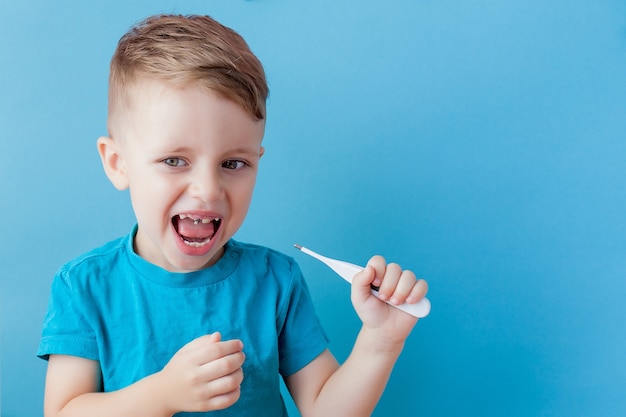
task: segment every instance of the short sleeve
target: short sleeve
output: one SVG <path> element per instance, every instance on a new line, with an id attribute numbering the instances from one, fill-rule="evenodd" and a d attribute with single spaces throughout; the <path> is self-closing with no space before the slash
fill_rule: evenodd
<path id="1" fill-rule="evenodd" d="M 279 350 L 280 360 L 279 371 L 284 377 L 289 376 L 300 370 L 323 352 L 328 346 L 329 340 L 323 329 L 315 310 L 307 285 L 297 264 L 292 260 L 292 278 L 283 314 L 284 319 L 282 327 L 279 331 Z"/>
<path id="2" fill-rule="evenodd" d="M 81 299 L 81 287 L 71 280 L 67 270 L 62 269 L 55 276 L 52 285 L 48 308 L 44 321 L 41 339 L 37 354 L 41 358 L 47 360 L 51 354 L 61 354 L 81 357 L 94 360 L 99 359 L 96 337 L 93 330 L 85 316 L 85 301 Z"/>

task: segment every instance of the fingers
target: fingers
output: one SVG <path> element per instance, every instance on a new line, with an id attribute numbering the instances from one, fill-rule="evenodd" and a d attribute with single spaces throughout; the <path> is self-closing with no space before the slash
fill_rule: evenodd
<path id="1" fill-rule="evenodd" d="M 200 372 L 201 378 L 207 381 L 211 381 L 225 376 L 229 376 L 240 371 L 245 359 L 245 354 L 240 350 L 231 350 L 226 341 L 218 346 L 220 352 L 218 357 L 213 359 L 207 358 L 208 360 L 204 364 L 200 366 Z M 211 352 L 212 357 L 215 352 Z"/>
<path id="2" fill-rule="evenodd" d="M 240 393 L 240 386 L 244 377 L 242 367 L 246 357 L 243 351 L 243 343 L 239 340 L 222 340 L 219 332 L 197 338 L 187 344 L 178 351 L 164 368 L 161 374 L 169 387 L 167 402 L 172 410 L 179 411 L 208 411 L 228 407 L 238 400 Z"/>
<path id="3" fill-rule="evenodd" d="M 367 264 L 367 266 L 372 268 L 374 270 L 375 274 L 373 282 L 371 284 L 376 287 L 380 287 L 387 268 L 387 264 L 386 259 L 379 255 L 376 255 L 371 258 Z"/>
<path id="4" fill-rule="evenodd" d="M 232 405 L 239 399 L 240 393 L 240 389 L 244 376 L 241 366 L 243 364 L 243 360 L 242 355 L 231 355 L 231 358 L 224 358 L 210 364 L 214 369 L 209 370 L 210 373 L 216 372 L 219 376 L 211 379 L 204 386 L 205 393 L 201 395 L 206 399 L 206 403 L 203 408 L 210 410 L 214 410 L 226 408 Z"/>
<path id="5" fill-rule="evenodd" d="M 205 363 L 200 366 L 197 377 L 200 398 L 205 398 L 205 402 L 203 408 L 207 410 L 215 410 L 227 408 L 239 399 L 240 393 L 240 387 L 244 377 L 242 367 L 245 360 L 245 355 L 242 350 L 242 343 L 237 340 L 230 340 L 216 343 L 206 350 Z"/>
<path id="6" fill-rule="evenodd" d="M 237 352 L 241 352 L 243 348 L 243 343 L 239 340 L 235 339 L 226 341 L 221 341 L 221 336 L 218 332 L 213 334 L 202 336 L 191 341 L 179 350 L 179 354 L 184 354 L 188 356 L 190 361 L 194 362 L 197 365 L 202 365 L 220 358 Z"/>
<path id="7" fill-rule="evenodd" d="M 418 302 L 426 295 L 428 288 L 426 281 L 422 279 L 418 280 L 413 272 L 409 270 L 404 270 L 396 263 L 391 263 L 387 264 L 383 257 L 377 255 L 371 258 L 367 265 L 375 271 L 375 276 L 372 282 L 373 286 L 378 287 L 378 292 L 379 298 L 392 304 L 396 305 L 400 305 L 406 302 L 413 303 Z"/>
<path id="8" fill-rule="evenodd" d="M 428 291 L 428 282 L 423 279 L 418 279 L 416 283 L 406 299 L 406 302 L 411 303 L 411 304 L 416 303 L 421 300 L 425 297 Z"/>

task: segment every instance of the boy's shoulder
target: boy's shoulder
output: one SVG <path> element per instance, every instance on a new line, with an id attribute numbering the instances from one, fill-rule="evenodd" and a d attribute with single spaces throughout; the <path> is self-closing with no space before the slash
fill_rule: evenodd
<path id="1" fill-rule="evenodd" d="M 294 258 L 278 250 L 270 248 L 266 246 L 255 244 L 242 242 L 231 239 L 229 242 L 229 247 L 227 251 L 239 252 L 241 261 L 245 267 L 252 268 L 256 270 L 260 270 L 264 268 L 281 276 L 286 273 L 290 275 L 296 274 L 300 274 L 300 270 L 298 265 Z"/>
<path id="2" fill-rule="evenodd" d="M 58 274 L 62 274 L 71 271 L 75 272 L 83 270 L 86 274 L 89 271 L 96 271 L 102 268 L 109 268 L 115 260 L 125 253 L 128 243 L 129 235 L 112 240 L 100 246 L 87 251 L 62 265 L 59 269 Z"/>

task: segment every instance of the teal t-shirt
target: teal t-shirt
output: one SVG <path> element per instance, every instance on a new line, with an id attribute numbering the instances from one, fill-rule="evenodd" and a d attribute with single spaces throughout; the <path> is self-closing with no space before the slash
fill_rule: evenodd
<path id="1" fill-rule="evenodd" d="M 328 340 L 315 313 L 309 292 L 300 270 L 292 258 L 264 247 L 229 240 L 222 258 L 210 268 L 190 273 L 171 273 L 144 260 L 133 251 L 134 228 L 132 233 L 85 254 L 63 266 L 53 280 L 50 300 L 37 355 L 45 359 L 52 354 L 72 355 L 100 361 L 104 391 L 118 390 L 162 369 L 180 348 L 197 337 L 219 331 L 223 340 L 238 339 L 243 341 L 246 358 L 243 367 L 244 376 L 240 398 L 231 408 L 210 414 L 216 416 L 258 416 L 261 409 L 268 416 L 287 416 L 280 390 L 280 376 L 289 376 L 305 366 L 327 348 Z"/>

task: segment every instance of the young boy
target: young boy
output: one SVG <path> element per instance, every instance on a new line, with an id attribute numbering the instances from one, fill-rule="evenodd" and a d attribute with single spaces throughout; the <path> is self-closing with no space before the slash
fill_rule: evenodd
<path id="1" fill-rule="evenodd" d="M 349 357 L 341 367 L 327 348 L 328 341 L 318 320 L 300 270 L 291 258 L 263 247 L 236 242 L 232 238 L 247 214 L 263 149 L 267 87 L 262 66 L 239 34 L 204 16 L 154 16 L 135 26 L 121 40 L 111 62 L 108 126 L 109 136 L 98 139 L 97 145 L 106 174 L 117 189 L 129 189 L 137 224 L 130 234 L 87 253 L 61 267 L 55 278 L 38 354 L 48 361 L 45 395 L 45 416 L 159 417 L 188 412 L 228 416 L 286 416 L 278 384 L 282 376 L 302 416 L 366 416 L 372 413 L 416 319 L 371 296 L 370 285 L 380 286 L 380 295 L 396 304 L 418 302 L 427 292 L 427 284 L 410 272 L 375 255 L 364 271 L 354 278 L 351 299 L 363 325 Z"/>

